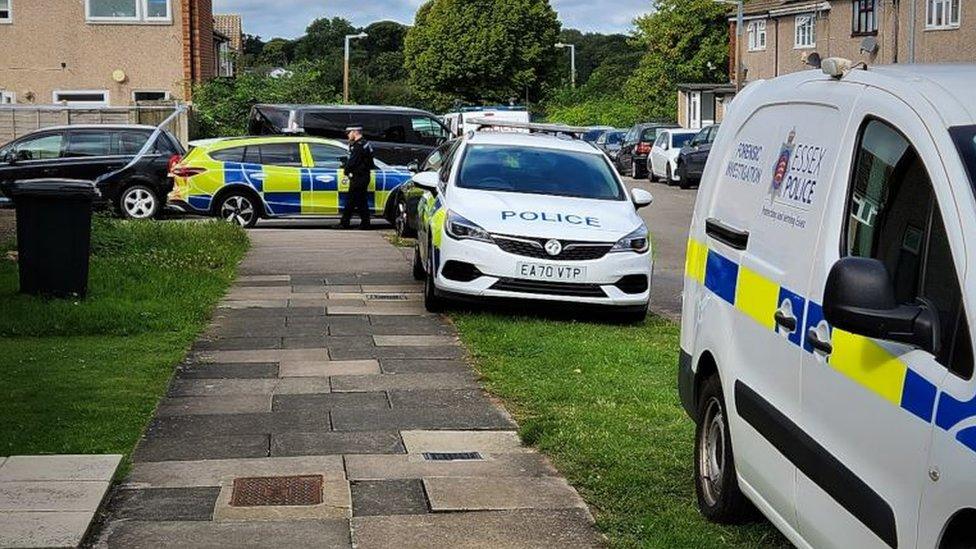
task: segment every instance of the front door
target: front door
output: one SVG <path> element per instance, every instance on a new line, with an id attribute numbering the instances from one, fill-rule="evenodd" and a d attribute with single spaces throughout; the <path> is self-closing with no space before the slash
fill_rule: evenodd
<path id="1" fill-rule="evenodd" d="M 689 92 L 689 128 L 694 129 L 702 128 L 701 109 L 701 92 Z"/>
<path id="2" fill-rule="evenodd" d="M 824 222 L 811 276 L 811 302 L 807 316 L 802 374 L 802 429 L 809 443 L 804 452 L 805 465 L 797 476 L 797 510 L 801 534 L 815 547 L 915 547 L 920 496 L 925 485 L 937 387 L 942 385 L 954 352 L 952 343 L 961 303 L 957 270 L 952 259 L 962 244 L 948 241 L 947 235 L 962 234 L 950 200 L 933 189 L 948 189 L 945 173 L 934 146 L 922 122 L 909 106 L 880 92 L 856 108 L 852 120 L 861 121 L 846 154 L 852 159 L 850 171 L 841 171 Z M 944 326 L 942 351 L 937 355 L 910 346 L 874 339 L 832 328 L 823 318 L 821 304 L 828 272 L 841 255 L 877 258 L 884 263 L 893 282 L 898 301 L 907 303 L 926 298 L 938 312 Z"/>

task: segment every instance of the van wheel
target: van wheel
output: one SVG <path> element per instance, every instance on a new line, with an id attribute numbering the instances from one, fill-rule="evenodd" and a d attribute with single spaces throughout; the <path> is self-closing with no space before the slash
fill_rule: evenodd
<path id="1" fill-rule="evenodd" d="M 424 268 L 419 250 L 419 248 L 415 246 L 415 251 L 413 261 L 412 269 L 412 273 L 414 280 L 420 281 L 426 279 L 426 273 Z"/>
<path id="2" fill-rule="evenodd" d="M 699 421 L 696 430 L 695 461 L 695 480 L 698 505 L 701 512 L 709 521 L 727 524 L 736 524 L 748 521 L 754 516 L 754 508 L 741 492 L 737 480 L 726 408 L 719 375 L 713 375 L 702 384 L 698 410 Z"/>
<path id="3" fill-rule="evenodd" d="M 120 195 L 118 202 L 118 208 L 123 217 L 130 219 L 151 219 L 156 217 L 160 210 L 160 200 L 152 189 L 145 185 L 138 184 L 127 187 Z"/>
<path id="4" fill-rule="evenodd" d="M 257 223 L 259 216 L 259 210 L 252 197 L 240 192 L 233 192 L 224 196 L 220 201 L 217 208 L 217 213 L 220 218 L 232 223 L 236 223 L 245 228 L 251 228 Z"/>

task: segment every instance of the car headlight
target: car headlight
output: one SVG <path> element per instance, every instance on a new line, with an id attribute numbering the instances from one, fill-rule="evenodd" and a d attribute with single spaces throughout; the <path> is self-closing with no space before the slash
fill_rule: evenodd
<path id="1" fill-rule="evenodd" d="M 610 252 L 634 252 L 639 254 L 646 253 L 649 249 L 649 234 L 646 226 L 642 225 L 640 227 L 619 240 L 612 248 Z"/>
<path id="2" fill-rule="evenodd" d="M 454 239 L 459 240 L 470 239 L 484 242 L 493 243 L 490 234 L 485 230 L 473 222 L 454 212 L 449 210 L 446 217 L 445 228 L 447 234 Z"/>

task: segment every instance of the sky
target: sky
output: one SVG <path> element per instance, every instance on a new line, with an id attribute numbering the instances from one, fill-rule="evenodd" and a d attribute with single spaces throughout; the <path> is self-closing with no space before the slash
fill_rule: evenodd
<path id="1" fill-rule="evenodd" d="M 275 37 L 294 38 L 302 35 L 308 24 L 317 17 L 344 17 L 357 26 L 365 26 L 375 21 L 392 20 L 407 24 L 412 23 L 415 11 L 425 0 L 273 0 L 213 0 L 214 13 L 237 13 L 243 16 L 244 33 L 262 36 L 266 40 Z M 565 27 L 598 32 L 628 32 L 635 17 L 650 10 L 651 0 L 550 0 Z"/>

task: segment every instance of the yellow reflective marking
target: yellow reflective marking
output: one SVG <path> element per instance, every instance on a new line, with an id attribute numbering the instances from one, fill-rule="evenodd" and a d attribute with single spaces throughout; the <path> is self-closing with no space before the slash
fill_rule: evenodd
<path id="1" fill-rule="evenodd" d="M 694 239 L 689 239 L 687 247 L 685 271 L 687 276 L 702 284 L 704 283 L 706 262 L 708 249 L 706 245 Z"/>
<path id="2" fill-rule="evenodd" d="M 339 197 L 337 191 L 303 191 L 301 194 L 301 213 L 306 214 L 333 214 L 338 211 Z"/>
<path id="3" fill-rule="evenodd" d="M 738 270 L 738 276 L 736 288 L 735 307 L 761 325 L 772 331 L 775 327 L 775 322 L 773 316 L 777 308 L 780 286 L 776 283 L 741 265 Z"/>
<path id="4" fill-rule="evenodd" d="M 377 211 L 382 212 L 385 208 L 387 202 L 391 193 L 388 191 L 376 191 L 374 197 L 374 209 Z"/>
<path id="5" fill-rule="evenodd" d="M 263 166 L 263 172 L 265 176 L 262 187 L 263 192 L 301 192 L 301 173 L 299 168 L 293 168 L 270 166 Z"/>
<path id="6" fill-rule="evenodd" d="M 301 159 L 303 167 L 310 168 L 314 167 L 314 162 L 308 145 L 304 143 L 300 143 L 300 149 Z"/>
<path id="7" fill-rule="evenodd" d="M 897 406 L 901 404 L 903 388 L 907 372 L 907 366 L 871 339 L 843 331 L 835 328 L 832 333 L 833 352 L 828 361 L 834 369 L 871 391 Z"/>
<path id="8" fill-rule="evenodd" d="M 431 239 L 434 246 L 439 247 L 441 243 L 443 235 L 446 216 L 446 208 L 442 208 L 433 213 L 431 224 Z"/>

